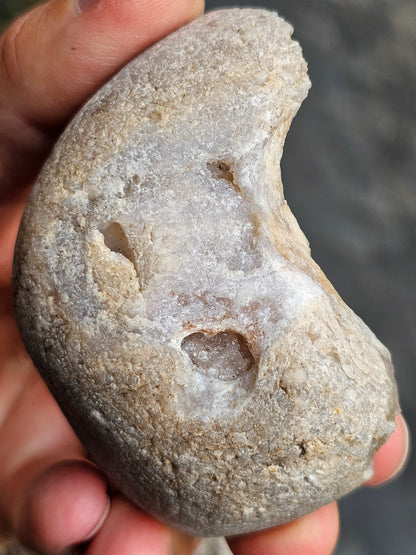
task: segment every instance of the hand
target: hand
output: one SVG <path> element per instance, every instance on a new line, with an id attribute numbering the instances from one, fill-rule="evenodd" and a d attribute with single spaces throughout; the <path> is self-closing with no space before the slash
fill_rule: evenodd
<path id="1" fill-rule="evenodd" d="M 144 555 L 175 554 L 185 555 L 193 551 L 195 540 L 178 534 L 141 512 L 120 495 L 109 496 L 104 478 L 86 457 L 86 453 L 31 363 L 21 342 L 13 316 L 10 280 L 13 249 L 18 226 L 30 186 L 60 131 L 81 104 L 125 62 L 152 43 L 203 11 L 202 0 L 89 0 L 51 0 L 18 20 L 5 32 L 0 44 L 0 401 L 0 530 L 16 536 L 25 544 L 44 553 L 55 553 L 82 542 L 87 555 L 129 555 L 139 552 Z M 256 553 L 293 555 L 302 553 L 328 555 L 334 547 L 338 533 L 338 512 L 335 502 L 289 524 L 267 531 L 229 540 L 235 555 L 250 555 Z M 404 464 L 407 448 L 407 433 L 403 418 L 399 416 L 396 432 L 375 457 L 375 474 L 370 483 L 374 485 L 387 480 Z"/>

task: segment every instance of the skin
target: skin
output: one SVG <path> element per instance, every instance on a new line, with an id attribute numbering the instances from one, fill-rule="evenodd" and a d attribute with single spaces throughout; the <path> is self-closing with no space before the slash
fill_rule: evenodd
<path id="1" fill-rule="evenodd" d="M 20 219 L 30 187 L 59 133 L 83 102 L 122 65 L 152 43 L 203 12 L 203 0 L 82 0 L 52 0 L 36 8 L 13 23 L 0 40 L 0 418 L 0 532 L 16 537 L 27 546 L 47 554 L 62 553 L 79 544 L 86 555 L 131 555 L 187 554 L 193 552 L 198 540 L 178 534 L 137 509 L 119 494 L 108 491 L 105 479 L 87 458 L 85 451 L 33 366 L 22 344 L 13 316 L 11 286 L 11 269 L 14 244 Z M 330 555 L 336 544 L 339 527 L 337 506 L 333 503 L 291 523 L 263 532 L 229 540 L 234 555 Z M 374 461 L 375 473 L 368 485 L 375 486 L 392 478 L 403 466 L 408 452 L 408 433 L 403 417 L 399 415 L 395 433 L 376 455 Z"/>

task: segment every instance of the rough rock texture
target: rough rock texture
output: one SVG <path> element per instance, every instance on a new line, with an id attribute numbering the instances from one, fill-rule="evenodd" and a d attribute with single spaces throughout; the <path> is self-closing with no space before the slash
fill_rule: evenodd
<path id="1" fill-rule="evenodd" d="M 211 13 L 166 38 L 128 65 L 83 108 L 59 141 L 36 186 L 23 219 L 16 250 L 15 273 L 17 315 L 27 348 L 81 439 L 112 482 L 129 497 L 162 520 L 196 535 L 229 535 L 266 527 L 294 518 L 347 493 L 370 477 L 372 454 L 392 432 L 398 407 L 389 353 L 355 314 L 344 304 L 310 256 L 309 247 L 283 197 L 279 164 L 286 132 L 310 85 L 299 46 L 289 38 L 293 29 L 273 13 L 260 10 L 231 10 Z"/>

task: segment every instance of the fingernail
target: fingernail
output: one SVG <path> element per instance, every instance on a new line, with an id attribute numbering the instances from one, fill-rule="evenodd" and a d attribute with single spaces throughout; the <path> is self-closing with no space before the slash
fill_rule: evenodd
<path id="1" fill-rule="evenodd" d="M 102 516 L 96 525 L 90 532 L 84 540 L 85 542 L 91 540 L 96 534 L 99 531 L 107 517 L 110 511 L 111 506 L 111 502 L 109 498 L 108 501 L 107 506 Z"/>
<path id="2" fill-rule="evenodd" d="M 78 4 L 79 10 L 83 13 L 90 9 L 92 6 L 96 4 L 98 0 L 78 0 Z"/>

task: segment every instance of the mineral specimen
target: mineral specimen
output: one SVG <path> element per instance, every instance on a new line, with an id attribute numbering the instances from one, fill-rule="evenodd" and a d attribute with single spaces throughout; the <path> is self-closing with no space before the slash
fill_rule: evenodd
<path id="1" fill-rule="evenodd" d="M 311 257 L 308 243 L 284 200 L 279 167 L 286 132 L 310 85 L 299 45 L 291 39 L 292 28 L 274 13 L 255 9 L 215 11 L 180 29 L 133 60 L 86 104 L 63 134 L 39 178 L 23 218 L 15 254 L 15 283 L 18 320 L 26 347 L 83 443 L 112 483 L 128 497 L 161 520 L 195 535 L 229 535 L 260 529 L 293 519 L 349 492 L 371 476 L 373 454 L 393 431 L 398 402 L 389 353 L 340 298 Z"/>

